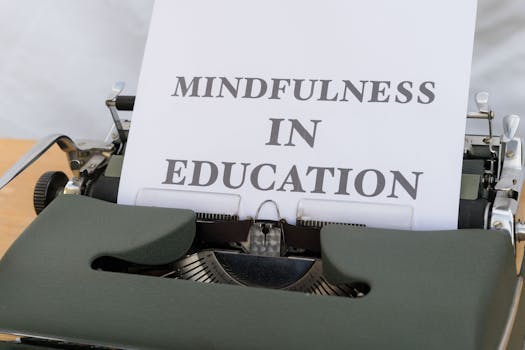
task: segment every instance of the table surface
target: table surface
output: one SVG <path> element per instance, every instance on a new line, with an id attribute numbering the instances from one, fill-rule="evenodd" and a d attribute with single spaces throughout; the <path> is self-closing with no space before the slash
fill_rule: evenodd
<path id="1" fill-rule="evenodd" d="M 50 150 L 41 157 L 10 183 L 0 191 L 0 258 L 4 254 L 7 249 L 12 243 L 36 216 L 33 207 L 33 191 L 37 180 L 44 172 L 52 170 L 59 170 L 65 172 L 70 178 L 72 175 L 68 167 L 66 155 L 58 146 L 53 146 Z M 6 171 L 27 151 L 35 144 L 35 140 L 0 139 L 0 175 Z"/>

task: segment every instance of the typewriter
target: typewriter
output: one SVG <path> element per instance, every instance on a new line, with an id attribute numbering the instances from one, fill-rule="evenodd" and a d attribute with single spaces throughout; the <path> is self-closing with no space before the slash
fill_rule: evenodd
<path id="1" fill-rule="evenodd" d="M 74 176 L 70 178 L 58 171 L 44 173 L 34 187 L 34 208 L 38 216 L 0 261 L 0 332 L 16 335 L 16 340 L 0 342 L 0 349 L 301 349 L 342 348 L 369 349 L 523 349 L 525 337 L 525 303 L 520 301 L 523 291 L 523 243 L 525 232 L 525 206 L 519 206 L 522 165 L 522 142 L 516 135 L 520 118 L 513 115 L 503 118 L 503 136 L 492 134 L 493 115 L 486 92 L 475 95 L 479 111 L 467 114 L 469 119 L 483 119 L 489 129 L 485 135 L 465 135 L 458 230 L 427 232 L 379 229 L 357 224 L 342 224 L 298 219 L 294 226 L 283 220 L 273 221 L 177 209 L 115 205 L 130 122 L 119 117 L 119 111 L 133 111 L 135 97 L 122 95 L 124 83 L 116 83 L 106 103 L 115 124 L 104 142 L 75 141 L 64 135 L 53 135 L 39 142 L 0 179 L 1 189 L 56 143 L 65 153 Z"/>

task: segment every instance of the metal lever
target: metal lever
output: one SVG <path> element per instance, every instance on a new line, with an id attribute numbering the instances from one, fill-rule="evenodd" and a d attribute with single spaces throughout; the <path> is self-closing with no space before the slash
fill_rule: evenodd
<path id="1" fill-rule="evenodd" d="M 490 110 L 488 102 L 489 98 L 489 93 L 487 92 L 478 92 L 475 97 L 476 103 L 478 107 L 479 112 L 484 113 L 490 113 Z"/>
<path id="2" fill-rule="evenodd" d="M 515 138 L 514 137 L 518 129 L 520 121 L 520 117 L 516 115 L 508 115 L 503 118 L 503 136 L 502 141 L 504 142 L 508 142 Z"/>
<path id="3" fill-rule="evenodd" d="M 502 141 L 505 145 L 504 161 L 501 166 L 500 177 L 495 187 L 496 190 L 500 190 L 507 191 L 512 190 L 517 192 L 519 188 L 518 180 L 521 176 L 522 170 L 522 143 L 521 138 L 515 137 L 520 121 L 520 117 L 516 115 L 510 115 L 503 118 L 503 132 Z"/>
<path id="4" fill-rule="evenodd" d="M 68 136 L 57 134 L 51 135 L 41 140 L 36 144 L 17 161 L 0 179 L 0 190 L 8 184 L 30 165 L 35 161 L 51 147 L 56 143 L 63 151 L 67 153 L 71 170 L 78 172 L 80 165 L 77 156 L 78 146 Z"/>
<path id="5" fill-rule="evenodd" d="M 106 105 L 110 111 L 113 121 L 118 133 L 120 139 L 123 143 L 127 141 L 127 137 L 120 120 L 116 106 L 116 102 L 118 97 L 121 93 L 125 87 L 125 83 L 121 81 L 114 82 L 111 92 L 106 100 Z"/>
<path id="6" fill-rule="evenodd" d="M 489 101 L 489 92 L 480 92 L 475 95 L 475 100 L 478 108 L 478 112 L 472 112 L 467 114 L 467 118 L 472 119 L 487 119 L 488 123 L 489 132 L 489 136 L 483 140 L 484 142 L 489 145 L 489 148 L 492 154 L 496 155 L 496 153 L 492 146 L 493 133 L 492 128 L 492 121 L 494 118 L 494 112 L 490 108 L 488 101 Z"/>
<path id="7" fill-rule="evenodd" d="M 525 197 L 522 193 L 519 199 L 518 206 L 516 211 L 515 220 L 515 249 L 516 265 L 518 276 L 521 272 L 522 268 L 522 264 L 524 256 L 525 246 Z M 522 188 L 525 188 L 525 180 L 523 186 Z"/>

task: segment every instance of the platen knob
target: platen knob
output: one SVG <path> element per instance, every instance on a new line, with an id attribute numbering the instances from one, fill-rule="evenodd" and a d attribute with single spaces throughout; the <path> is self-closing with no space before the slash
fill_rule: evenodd
<path id="1" fill-rule="evenodd" d="M 65 186 L 69 180 L 67 176 L 63 172 L 59 171 L 50 171 L 41 175 L 36 184 L 34 190 L 34 194 L 33 198 L 34 208 L 37 215 L 59 195 L 63 192 Z"/>

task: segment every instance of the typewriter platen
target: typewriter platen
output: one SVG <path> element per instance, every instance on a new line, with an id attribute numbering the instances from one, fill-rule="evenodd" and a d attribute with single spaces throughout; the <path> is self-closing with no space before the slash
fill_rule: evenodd
<path id="1" fill-rule="evenodd" d="M 107 255 L 99 256 L 91 262 L 91 269 L 122 274 L 150 276 L 165 279 L 188 280 L 205 284 L 222 284 L 297 292 L 301 294 L 347 298 L 365 298 L 376 286 L 366 276 L 347 279 L 326 276 L 323 265 L 326 261 L 335 266 L 330 255 L 323 251 L 321 231 L 336 227 L 335 230 L 360 229 L 364 224 L 343 224 L 297 219 L 297 225 L 291 225 L 284 221 L 268 221 L 251 218 L 241 220 L 236 216 L 213 213 L 195 213 L 195 237 L 185 254 L 171 262 L 153 265 L 129 261 L 124 258 Z M 525 228 L 518 207 L 522 167 L 522 141 L 516 134 L 520 118 L 511 114 L 503 119 L 503 136 L 493 135 L 492 126 L 494 115 L 488 104 L 488 94 L 480 93 L 475 96 L 479 111 L 468 114 L 468 118 L 486 120 L 488 131 L 486 135 L 465 135 L 465 141 L 458 229 L 499 230 L 508 238 L 510 253 L 516 257 L 517 275 L 521 274 L 522 252 L 518 251 L 525 234 Z M 55 143 L 66 153 L 74 177 L 70 179 L 62 172 L 48 172 L 42 175 L 35 186 L 34 197 L 35 212 L 40 213 L 58 197 L 64 194 L 90 197 L 107 202 L 116 202 L 121 169 L 130 122 L 119 118 L 118 111 L 133 111 L 134 97 L 121 95 L 124 83 L 116 83 L 106 101 L 115 125 L 104 142 L 81 141 L 75 142 L 65 135 L 53 135 L 40 142 L 0 179 L 1 189 Z M 511 313 L 514 317 L 512 322 L 502 326 L 500 345 L 508 345 L 516 318 L 519 299 L 514 298 Z M 67 338 L 62 342 L 22 336 L 21 342 L 38 346 L 73 346 Z M 266 201 L 263 205 L 273 206 L 279 211 L 274 201 Z M 102 341 L 94 345 L 106 345 Z"/>

